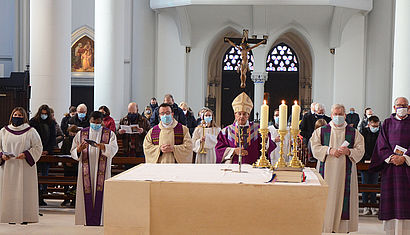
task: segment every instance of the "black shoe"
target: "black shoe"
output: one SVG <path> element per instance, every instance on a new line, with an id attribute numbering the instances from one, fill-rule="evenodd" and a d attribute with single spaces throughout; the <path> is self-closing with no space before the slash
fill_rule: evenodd
<path id="1" fill-rule="evenodd" d="M 27 225 L 29 223 L 27 222 L 22 222 L 21 225 Z"/>
<path id="2" fill-rule="evenodd" d="M 65 199 L 61 204 L 62 207 L 68 206 L 66 205 L 71 201 L 67 199 Z"/>
<path id="3" fill-rule="evenodd" d="M 40 200 L 39 202 L 39 206 L 47 206 L 47 204 L 44 200 Z"/>
<path id="4" fill-rule="evenodd" d="M 11 225 L 15 225 L 17 223 L 8 223 Z"/>

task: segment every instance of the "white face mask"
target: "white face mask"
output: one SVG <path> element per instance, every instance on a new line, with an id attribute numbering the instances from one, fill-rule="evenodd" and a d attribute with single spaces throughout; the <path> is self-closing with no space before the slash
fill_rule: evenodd
<path id="1" fill-rule="evenodd" d="M 400 107 L 396 108 L 396 114 L 401 117 L 405 117 L 406 116 L 408 112 L 408 108 L 407 108 Z"/>
<path id="2" fill-rule="evenodd" d="M 333 116 L 333 119 L 332 120 L 334 124 L 338 126 L 343 124 L 345 121 L 345 120 L 344 116 Z"/>

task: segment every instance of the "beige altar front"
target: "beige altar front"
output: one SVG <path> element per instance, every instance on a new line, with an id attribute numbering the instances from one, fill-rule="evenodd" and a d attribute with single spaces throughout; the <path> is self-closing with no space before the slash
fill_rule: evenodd
<path id="1" fill-rule="evenodd" d="M 236 173 L 237 165 L 211 164 L 144 164 L 133 168 L 106 181 L 104 197 L 104 234 L 207 234 L 243 234 L 296 235 L 321 234 L 328 188 L 326 184 L 316 171 L 309 168 L 304 169 L 307 179 L 305 183 L 265 183 L 271 179 L 272 173 L 265 169 L 256 169 L 246 164 L 241 168 L 248 173 Z"/>

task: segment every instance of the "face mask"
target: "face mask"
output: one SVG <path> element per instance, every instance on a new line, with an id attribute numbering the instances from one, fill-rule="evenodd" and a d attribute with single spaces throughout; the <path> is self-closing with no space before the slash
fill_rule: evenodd
<path id="1" fill-rule="evenodd" d="M 13 126 L 17 127 L 18 126 L 22 125 L 24 122 L 22 117 L 12 117 L 12 120 L 11 121 Z"/>
<path id="2" fill-rule="evenodd" d="M 151 114 L 151 111 L 150 110 L 146 110 L 145 113 L 147 114 Z"/>
<path id="3" fill-rule="evenodd" d="M 78 113 L 78 118 L 82 120 L 83 119 L 85 118 L 86 114 L 84 113 Z"/>
<path id="4" fill-rule="evenodd" d="M 350 111 L 350 114 L 354 114 L 354 111 Z"/>
<path id="5" fill-rule="evenodd" d="M 377 133 L 375 132 L 379 131 L 379 127 L 374 127 L 370 126 L 370 131 L 373 133 Z"/>
<path id="6" fill-rule="evenodd" d="M 204 120 L 207 124 L 211 123 L 212 119 L 212 116 L 206 116 L 205 115 Z"/>
<path id="7" fill-rule="evenodd" d="M 185 116 L 187 114 L 187 110 L 186 110 L 184 111 L 183 112 Z"/>
<path id="8" fill-rule="evenodd" d="M 338 125 L 342 125 L 345 121 L 345 120 L 344 116 L 333 116 L 333 119 L 332 120 L 334 124 L 340 126 Z"/>
<path id="9" fill-rule="evenodd" d="M 90 123 L 90 126 L 92 129 L 97 131 L 98 130 L 101 128 L 101 124 Z"/>
<path id="10" fill-rule="evenodd" d="M 274 119 L 275 124 L 279 124 L 279 116 L 275 116 Z"/>
<path id="11" fill-rule="evenodd" d="M 373 115 L 370 114 L 365 116 L 367 117 L 368 118 L 369 118 Z"/>
<path id="12" fill-rule="evenodd" d="M 402 117 L 406 116 L 408 112 L 408 108 L 404 108 L 400 107 L 396 109 L 396 114 L 401 117 Z"/>
<path id="13" fill-rule="evenodd" d="M 169 125 L 172 121 L 172 116 L 170 115 L 164 115 L 162 116 L 161 117 L 161 122 L 165 124 L 165 125 Z"/>
<path id="14" fill-rule="evenodd" d="M 42 114 L 40 115 L 41 119 L 46 120 L 48 117 L 48 115 L 46 114 Z"/>
<path id="15" fill-rule="evenodd" d="M 316 114 L 318 118 L 319 117 L 323 117 L 325 115 L 323 114 Z"/>
<path id="16" fill-rule="evenodd" d="M 103 115 L 102 113 L 103 118 L 107 117 L 108 115 L 104 113 Z"/>
<path id="17" fill-rule="evenodd" d="M 135 113 L 128 113 L 127 117 L 128 115 L 128 117 L 131 121 L 135 121 L 137 117 L 137 114 Z"/>

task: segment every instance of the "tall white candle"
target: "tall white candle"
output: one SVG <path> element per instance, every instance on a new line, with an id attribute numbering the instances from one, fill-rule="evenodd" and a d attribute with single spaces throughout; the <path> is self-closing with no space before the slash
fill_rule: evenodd
<path id="1" fill-rule="evenodd" d="M 261 107 L 261 111 L 260 128 L 263 129 L 267 129 L 268 127 L 269 111 L 269 107 L 266 103 L 266 100 L 264 100 L 264 102 Z"/>
<path id="2" fill-rule="evenodd" d="M 287 105 L 286 105 L 284 100 L 282 100 L 282 104 L 279 107 L 279 130 L 286 130 L 287 124 Z"/>
<path id="3" fill-rule="evenodd" d="M 292 114 L 291 125 L 291 129 L 296 130 L 300 129 L 299 128 L 300 112 L 301 108 L 300 107 L 297 103 L 298 102 L 296 100 L 292 106 Z"/>

